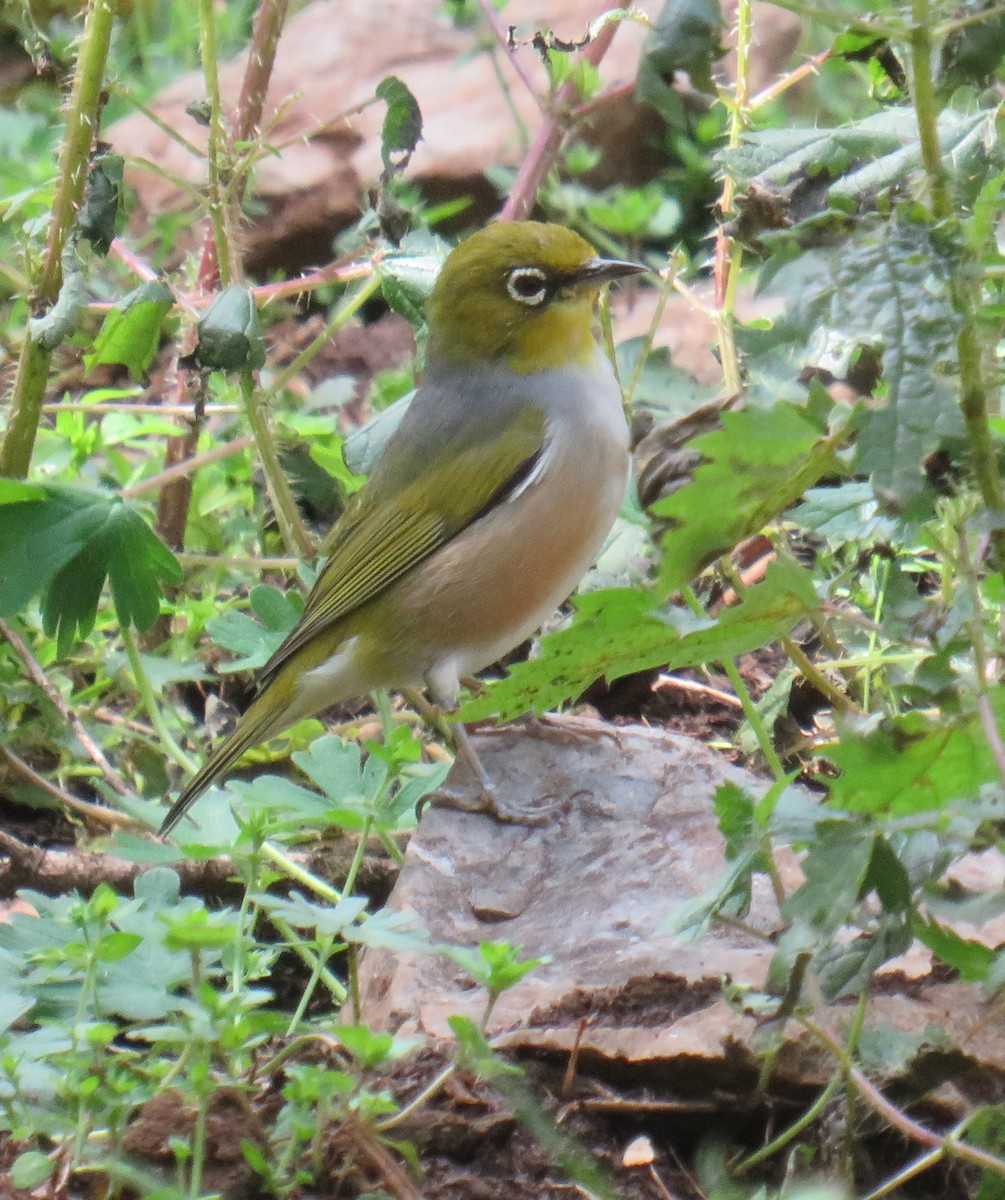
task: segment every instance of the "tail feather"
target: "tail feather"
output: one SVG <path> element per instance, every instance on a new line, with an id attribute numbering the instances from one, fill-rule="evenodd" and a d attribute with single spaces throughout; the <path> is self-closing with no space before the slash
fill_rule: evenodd
<path id="1" fill-rule="evenodd" d="M 284 727 L 284 710 L 277 714 L 274 698 L 263 704 L 266 698 L 263 693 L 240 719 L 236 728 L 211 754 L 203 766 L 189 782 L 172 806 L 160 826 L 159 835 L 164 836 L 170 832 L 195 801 L 249 749 L 267 739 L 271 734 Z"/>

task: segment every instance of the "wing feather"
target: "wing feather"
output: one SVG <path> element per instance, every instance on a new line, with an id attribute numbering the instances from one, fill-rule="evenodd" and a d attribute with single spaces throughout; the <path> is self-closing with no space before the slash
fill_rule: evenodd
<path id="1" fill-rule="evenodd" d="M 380 594 L 461 531 L 501 503 L 526 480 L 543 453 L 546 421 L 538 409 L 527 407 L 507 426 L 505 438 L 491 437 L 491 429 L 482 431 L 481 439 L 459 446 L 444 438 L 420 470 L 400 488 L 387 481 L 396 478 L 393 457 L 402 455 L 402 446 L 393 444 L 399 435 L 408 434 L 404 424 L 384 453 L 391 456 L 389 471 L 382 460 L 356 502 L 337 523 L 329 537 L 330 556 L 309 595 L 300 621 L 261 671 L 258 690 L 266 688 L 287 661 L 305 645 Z M 411 454 L 422 462 L 421 450 L 413 447 Z"/>

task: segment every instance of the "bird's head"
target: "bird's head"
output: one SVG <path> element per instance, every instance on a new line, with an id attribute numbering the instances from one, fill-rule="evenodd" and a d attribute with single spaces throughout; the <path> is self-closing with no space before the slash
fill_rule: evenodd
<path id="1" fill-rule="evenodd" d="M 593 353 L 592 310 L 598 291 L 605 282 L 646 270 L 637 263 L 599 258 L 591 245 L 575 232 L 558 225 L 529 221 L 492 224 L 471 236 L 448 256 L 428 301 L 429 362 L 479 363 L 504 362 L 519 375 L 585 361 Z"/>

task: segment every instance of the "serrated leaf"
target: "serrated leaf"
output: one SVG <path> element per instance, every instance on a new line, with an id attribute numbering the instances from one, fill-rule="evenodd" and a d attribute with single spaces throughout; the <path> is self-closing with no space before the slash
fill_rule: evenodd
<path id="1" fill-rule="evenodd" d="M 660 82 L 664 83 L 677 71 L 686 71 L 696 86 L 712 92 L 711 67 L 726 54 L 720 40 L 725 25 L 717 0 L 668 0 L 653 25 L 644 46 L 638 85 L 639 99 L 647 100 L 649 91 L 657 90 Z"/>
<path id="2" fill-rule="evenodd" d="M 144 381 L 159 347 L 161 323 L 173 304 L 172 293 L 166 285 L 156 280 L 144 284 L 126 296 L 118 306 L 107 314 L 95 340 L 92 352 L 84 357 L 88 372 L 102 364 L 118 364 L 126 366 L 134 380 Z"/>
<path id="3" fill-rule="evenodd" d="M 294 590 L 285 592 L 271 585 L 256 585 L 251 590 L 249 596 L 251 607 L 269 630 L 281 632 L 285 634 L 290 632 L 303 612 L 303 598 Z"/>
<path id="4" fill-rule="evenodd" d="M 804 529 L 817 534 L 835 544 L 854 542 L 862 544 L 890 539 L 896 527 L 896 520 L 880 512 L 873 488 L 867 481 L 851 480 L 832 487 L 811 488 L 805 494 L 803 500 L 790 514 L 792 520 Z"/>
<path id="5" fill-rule="evenodd" d="M 695 438 L 688 446 L 707 460 L 694 470 L 693 481 L 652 505 L 652 514 L 675 523 L 662 539 L 665 555 L 659 581 L 663 594 L 671 594 L 690 581 L 700 570 L 780 514 L 824 474 L 840 470 L 835 458 L 836 441 L 825 436 L 803 411 L 792 404 L 779 404 L 769 411 L 749 410 L 722 413 L 722 427 Z"/>
<path id="6" fill-rule="evenodd" d="M 821 822 L 818 826 L 815 840 L 802 864 L 804 883 L 785 901 L 784 912 L 792 920 L 801 921 L 822 936 L 831 935 L 846 922 L 858 904 L 872 856 L 874 836 L 871 832 L 843 822 Z"/>
<path id="7" fill-rule="evenodd" d="M 915 912 L 912 916 L 911 926 L 913 935 L 933 952 L 942 961 L 957 970 L 964 981 L 982 983 L 987 979 L 988 973 L 996 958 L 996 952 L 986 945 L 964 938 L 952 929 L 931 918 L 927 919 Z"/>
<path id="8" fill-rule="evenodd" d="M 218 664 L 216 670 L 222 674 L 254 669 L 264 665 L 286 638 L 288 630 L 269 629 L 245 613 L 237 612 L 227 612 L 207 622 L 207 631 L 214 642 L 239 657 L 229 662 Z"/>
<path id="9" fill-rule="evenodd" d="M 383 295 L 392 309 L 407 319 L 415 327 L 421 326 L 424 320 L 425 304 L 450 249 L 442 240 L 426 234 L 416 233 L 403 239 L 400 249 L 382 256 L 377 262 Z"/>
<path id="10" fill-rule="evenodd" d="M 67 652 L 78 629 L 83 636 L 93 627 L 98 597 L 108 575 L 119 621 L 146 630 L 158 616 L 162 581 L 179 582 L 182 570 L 171 552 L 158 540 L 136 511 L 117 497 L 86 489 L 46 484 L 39 497 L 4 506 L 0 530 L 0 616 L 17 612 L 31 597 L 44 590 L 43 611 L 47 633 L 58 632 L 60 654 Z"/>
<path id="11" fill-rule="evenodd" d="M 119 624 L 143 630 L 150 628 L 158 617 L 163 582 L 179 582 L 183 574 L 175 557 L 153 533 L 137 512 L 119 499 L 78 492 L 82 505 L 81 522 L 88 532 L 77 553 L 52 576 L 42 601 L 44 631 L 56 636 L 59 656 L 67 655 L 76 636 L 86 637 L 94 625 L 99 595 L 108 578 Z"/>
<path id="12" fill-rule="evenodd" d="M 377 85 L 376 95 L 388 105 L 381 132 L 381 152 L 384 169 L 387 174 L 397 174 L 404 170 L 418 142 L 422 137 L 422 117 L 418 103 L 408 87 L 396 76 L 388 76 Z"/>
<path id="13" fill-rule="evenodd" d="M 910 712 L 862 736 L 845 729 L 840 740 L 827 751 L 827 756 L 842 773 L 828 782 L 831 803 L 846 811 L 901 815 L 940 810 L 952 804 L 976 798 L 982 786 L 998 778 L 992 755 L 978 718 L 971 714 L 954 718 L 946 715 L 931 721 L 919 712 Z M 997 688 L 992 698 L 1000 722 L 1004 708 L 1001 690 Z"/>
<path id="14" fill-rule="evenodd" d="M 541 713 L 573 699 L 597 678 L 611 679 L 655 667 L 676 668 L 738 656 L 770 643 L 790 630 L 818 602 L 809 575 L 790 559 L 779 559 L 769 567 L 763 582 L 749 591 L 742 604 L 724 610 L 716 621 L 676 628 L 655 607 L 652 595 L 641 590 L 613 589 L 583 595 L 576 600 L 577 613 L 570 627 L 543 638 L 538 658 L 515 665 L 507 677 L 491 686 L 484 696 L 465 702 L 458 715 L 461 721 L 476 721 L 495 715 L 502 720 L 512 720 L 530 711 Z"/>
<path id="15" fill-rule="evenodd" d="M 751 188 L 787 199 L 796 187 L 812 181 L 819 191 L 819 203 L 844 210 L 861 204 L 873 211 L 876 193 L 904 180 L 922 164 L 916 116 L 912 107 L 890 107 L 859 121 L 835 128 L 782 128 L 746 132 L 737 147 L 725 150 L 717 157 L 741 188 Z M 948 168 L 961 172 L 967 171 L 995 140 L 993 111 L 965 112 L 945 108 L 938 118 L 939 143 Z"/>
<path id="16" fill-rule="evenodd" d="M 848 941 L 828 942 L 814 955 L 815 972 L 825 999 L 834 1001 L 844 996 L 859 994 L 878 969 L 886 962 L 906 952 L 912 942 L 908 921 L 901 919 L 887 924 L 876 933 L 862 934 Z"/>

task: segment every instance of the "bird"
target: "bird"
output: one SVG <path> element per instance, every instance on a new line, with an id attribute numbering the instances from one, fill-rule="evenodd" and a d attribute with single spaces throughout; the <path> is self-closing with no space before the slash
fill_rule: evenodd
<path id="1" fill-rule="evenodd" d="M 636 262 L 601 257 L 583 236 L 559 224 L 527 221 L 490 223 L 461 242 L 448 254 L 427 301 L 427 345 L 422 381 L 366 482 L 334 525 L 326 541 L 328 555 L 294 628 L 260 671 L 255 697 L 233 729 L 181 791 L 159 829 L 165 836 L 201 794 L 232 767 L 246 750 L 329 706 L 382 689 L 424 688 L 443 712 L 455 710 L 463 679 L 492 664 L 534 633 L 570 595 L 601 549 L 624 500 L 630 473 L 629 433 L 616 374 L 593 333 L 595 302 L 603 284 L 647 270 Z M 458 751 L 474 755 L 460 725 Z"/>

